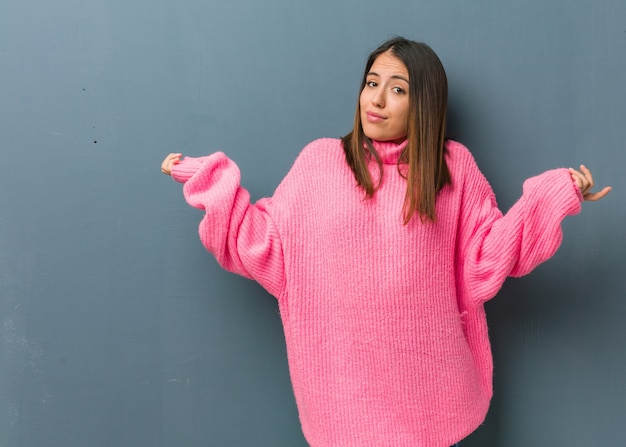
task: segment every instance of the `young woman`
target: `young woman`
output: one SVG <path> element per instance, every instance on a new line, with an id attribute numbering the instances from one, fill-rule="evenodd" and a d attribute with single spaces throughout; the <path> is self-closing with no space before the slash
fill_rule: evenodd
<path id="1" fill-rule="evenodd" d="M 521 199 L 504 215 L 499 211 L 491 188 L 464 145 L 444 139 L 447 101 L 447 79 L 438 57 L 428 46 L 398 37 L 381 45 L 367 60 L 352 132 L 342 139 L 320 139 L 307 145 L 273 195 L 251 205 L 248 192 L 241 187 L 238 167 L 221 152 L 197 159 L 170 153 L 163 162 L 161 171 L 184 184 L 184 195 L 189 204 L 206 212 L 199 229 L 202 242 L 225 269 L 255 280 L 277 298 L 285 331 L 290 372 L 304 435 L 312 447 L 446 447 L 460 441 L 478 427 L 486 415 L 492 393 L 492 361 L 483 304 L 497 293 L 507 276 L 522 276 L 553 255 L 561 242 L 561 220 L 580 211 L 582 200 L 598 200 L 610 192 L 608 187 L 594 194 L 592 174 L 582 165 L 580 170 L 556 169 L 525 181 Z"/>

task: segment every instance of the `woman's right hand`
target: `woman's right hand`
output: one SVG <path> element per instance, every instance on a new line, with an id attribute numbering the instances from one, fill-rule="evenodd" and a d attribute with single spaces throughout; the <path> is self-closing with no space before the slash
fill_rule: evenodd
<path id="1" fill-rule="evenodd" d="M 166 156 L 162 163 L 161 168 L 162 173 L 167 175 L 171 175 L 171 172 L 174 165 L 181 161 L 182 153 L 171 153 Z"/>

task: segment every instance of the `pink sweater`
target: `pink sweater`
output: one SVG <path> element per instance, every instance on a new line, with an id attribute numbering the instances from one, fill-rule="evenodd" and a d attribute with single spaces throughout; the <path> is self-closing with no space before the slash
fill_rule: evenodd
<path id="1" fill-rule="evenodd" d="M 240 186 L 240 171 L 222 152 L 200 158 L 185 158 L 173 168 L 173 178 L 184 184 L 184 195 L 189 204 L 206 212 L 199 229 L 201 241 L 225 269 L 255 280 L 277 298 L 284 327 L 290 372 L 304 435 L 312 447 L 447 447 L 472 433 L 484 419 L 492 394 L 492 360 L 483 304 L 497 293 L 507 276 L 523 276 L 555 253 L 562 238 L 560 223 L 565 216 L 579 212 L 582 198 L 567 169 L 553 170 L 525 181 L 521 199 L 503 216 L 498 209 L 493 192 L 466 147 L 449 141 L 447 159 L 453 181 L 436 196 L 437 223 L 423 223 L 417 218 L 403 226 L 402 208 L 406 187 L 396 164 L 403 145 L 376 142 L 375 146 L 385 163 L 382 186 L 371 200 L 366 200 L 345 160 L 340 141 L 335 139 L 315 140 L 303 150 L 273 196 L 251 205 L 248 192 Z M 377 176 L 377 166 L 373 163 L 372 172 Z"/>

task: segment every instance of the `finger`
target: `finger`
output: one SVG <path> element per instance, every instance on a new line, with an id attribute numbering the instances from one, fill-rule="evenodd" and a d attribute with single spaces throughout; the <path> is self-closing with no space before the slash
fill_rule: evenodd
<path id="1" fill-rule="evenodd" d="M 583 173 L 579 171 L 575 170 L 573 170 L 573 175 L 575 175 L 578 180 L 583 195 L 587 193 L 591 190 L 593 185 L 591 185 L 591 184 L 588 177 Z"/>
<path id="2" fill-rule="evenodd" d="M 572 168 L 569 168 L 572 180 L 573 180 L 581 191 L 585 190 L 585 185 L 586 181 L 584 175 L 581 173 Z"/>
<path id="3" fill-rule="evenodd" d="M 168 158 L 168 164 L 170 167 L 170 169 L 172 165 L 177 163 L 180 161 L 181 157 L 182 154 L 178 153 L 172 153 Z"/>
<path id="4" fill-rule="evenodd" d="M 162 170 L 166 168 L 168 164 L 168 160 L 169 161 L 173 154 L 171 153 L 167 155 L 162 162 L 161 166 Z"/>
<path id="5" fill-rule="evenodd" d="M 585 200 L 586 201 L 595 201 L 599 200 L 607 195 L 612 189 L 612 188 L 607 186 L 600 191 L 595 193 L 588 193 L 583 196 Z"/>
<path id="6" fill-rule="evenodd" d="M 580 167 L 580 168 L 582 172 L 588 180 L 590 187 L 589 189 L 592 189 L 594 185 L 593 177 L 591 172 L 585 165 L 581 164 Z"/>
<path id="7" fill-rule="evenodd" d="M 171 172 L 171 166 L 174 164 L 179 162 L 182 155 L 183 154 L 177 153 L 169 153 L 165 158 L 162 163 L 161 168 L 162 172 L 165 173 L 169 173 L 170 170 Z"/>

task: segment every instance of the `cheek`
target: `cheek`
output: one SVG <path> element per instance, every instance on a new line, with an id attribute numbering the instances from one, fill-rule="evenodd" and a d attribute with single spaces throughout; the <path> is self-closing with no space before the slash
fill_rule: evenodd
<path id="1" fill-rule="evenodd" d="M 408 122 L 409 118 L 408 107 L 404 112 L 404 125 L 405 129 L 408 128 Z"/>
<path id="2" fill-rule="evenodd" d="M 404 103 L 398 105 L 396 116 L 398 117 L 398 126 L 399 126 L 405 129 L 408 128 L 408 124 L 409 112 L 408 104 Z"/>
<path id="3" fill-rule="evenodd" d="M 365 105 L 367 101 L 365 90 L 362 90 L 359 97 L 359 104 L 362 111 Z"/>

